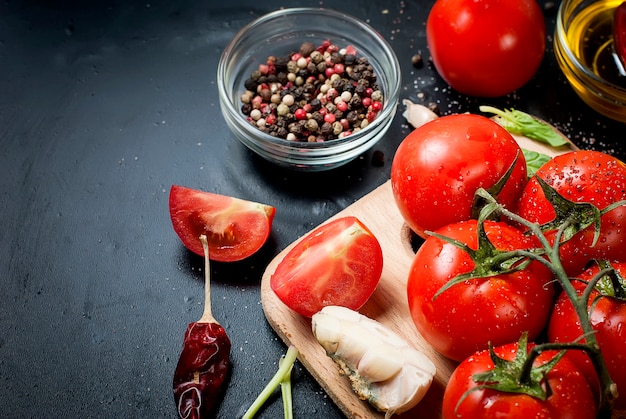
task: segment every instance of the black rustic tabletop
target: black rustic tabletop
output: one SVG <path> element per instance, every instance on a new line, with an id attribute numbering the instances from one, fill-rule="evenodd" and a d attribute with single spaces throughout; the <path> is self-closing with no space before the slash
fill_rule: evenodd
<path id="1" fill-rule="evenodd" d="M 98 0 L 90 1 L 4 0 L 0 5 L 0 400 L 0 417 L 175 417 L 171 382 L 186 326 L 201 317 L 203 302 L 203 259 L 185 250 L 172 228 L 168 212 L 168 193 L 172 183 L 269 204 L 277 208 L 272 234 L 261 251 L 241 263 L 212 263 L 213 311 L 232 340 L 232 374 L 216 416 L 220 418 L 239 418 L 276 370 L 286 348 L 265 320 L 260 297 L 260 280 L 269 261 L 294 240 L 387 181 L 395 148 L 410 131 L 399 107 L 391 130 L 374 148 L 344 167 L 327 172 L 299 173 L 267 163 L 239 143 L 229 131 L 219 110 L 216 73 L 219 56 L 236 32 L 252 19 L 282 7 L 298 6 L 331 7 L 365 20 L 386 38 L 397 54 L 402 72 L 401 98 L 420 103 L 436 103 L 441 113 L 477 112 L 480 104 L 521 109 L 551 122 L 582 148 L 594 148 L 626 160 L 624 125 L 608 120 L 588 108 L 572 91 L 555 62 L 551 41 L 558 3 L 541 1 L 548 29 L 547 50 L 540 71 L 526 86 L 503 98 L 487 100 L 457 95 L 440 78 L 430 64 L 425 35 L 425 20 L 433 1 L 388 0 L 300 1 L 234 1 Z M 297 362 L 293 375 L 295 416 L 299 418 L 343 416 L 306 370 Z M 259 417 L 274 418 L 283 416 L 280 397 L 274 396 Z M 425 60 L 423 68 L 413 66 L 412 57 L 420 53 Z"/>

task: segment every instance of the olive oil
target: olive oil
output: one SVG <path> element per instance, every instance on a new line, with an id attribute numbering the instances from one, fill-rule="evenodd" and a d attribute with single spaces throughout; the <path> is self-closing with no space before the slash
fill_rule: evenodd
<path id="1" fill-rule="evenodd" d="M 615 10 L 623 0 L 601 0 L 590 4 L 578 13 L 569 24 L 567 32 L 567 40 L 573 54 L 577 56 L 578 60 L 600 78 L 605 81 L 626 89 L 626 76 L 620 74 L 620 68 L 613 47 L 613 18 Z"/>

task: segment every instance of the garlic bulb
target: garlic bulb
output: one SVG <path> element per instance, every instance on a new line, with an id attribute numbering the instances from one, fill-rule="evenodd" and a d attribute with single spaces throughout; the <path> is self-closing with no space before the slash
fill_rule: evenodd
<path id="1" fill-rule="evenodd" d="M 436 371 L 435 365 L 422 353 L 412 347 L 398 335 L 380 323 L 348 308 L 336 306 L 328 306 L 312 316 L 312 329 L 317 340 L 350 380 L 353 389 L 361 399 L 367 400 L 378 410 L 384 412 L 387 419 L 395 413 L 405 412 L 419 403 L 429 389 Z"/>

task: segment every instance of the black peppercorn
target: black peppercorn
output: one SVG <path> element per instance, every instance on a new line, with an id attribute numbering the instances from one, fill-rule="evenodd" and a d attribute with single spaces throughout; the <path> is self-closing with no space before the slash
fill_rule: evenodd
<path id="1" fill-rule="evenodd" d="M 251 123 L 270 135 L 294 141 L 310 141 L 319 142 L 349 135 L 352 131 L 361 129 L 374 119 L 381 108 L 382 94 L 376 83 L 376 75 L 367 57 L 356 57 L 353 48 L 340 49 L 328 42 L 324 42 L 318 49 L 310 42 L 304 42 L 297 52 L 293 52 L 285 57 L 268 56 L 266 63 L 261 64 L 244 83 L 248 93 L 242 94 L 242 113 L 247 116 Z"/>
<path id="2" fill-rule="evenodd" d="M 315 45 L 311 42 L 304 42 L 301 46 L 299 50 L 300 54 L 304 57 L 309 57 L 313 51 L 317 50 L 316 49 Z"/>

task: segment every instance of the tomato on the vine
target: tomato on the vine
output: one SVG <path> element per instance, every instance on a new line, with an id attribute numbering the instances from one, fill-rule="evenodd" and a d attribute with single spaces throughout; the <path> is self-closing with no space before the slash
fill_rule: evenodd
<path id="1" fill-rule="evenodd" d="M 417 252 L 410 269 L 407 288 L 410 313 L 418 331 L 438 352 L 458 362 L 476 351 L 487 348 L 489 342 L 498 345 L 516 341 L 523 332 L 528 331 L 530 339 L 534 339 L 544 327 L 548 319 L 553 300 L 553 291 L 548 284 L 552 278 L 546 267 L 535 260 L 522 270 L 495 274 L 482 278 L 474 277 L 451 286 L 435 297 L 440 289 L 458 275 L 472 272 L 479 263 L 474 261 L 466 251 L 435 236 L 431 236 L 425 240 Z M 502 222 L 484 221 L 486 236 L 497 250 L 507 251 L 534 248 L 534 241 L 515 228 Z M 475 219 L 446 226 L 437 233 L 460 242 L 474 250 L 478 248 L 477 228 L 479 224 Z M 485 259 L 486 264 L 494 264 L 494 259 Z"/>
<path id="2" fill-rule="evenodd" d="M 543 59 L 546 41 L 546 31 L 544 17 L 536 0 L 436 0 L 428 16 L 426 30 L 428 46 L 435 66 L 442 78 L 456 90 L 465 94 L 484 97 L 495 97 L 507 94 L 521 87 L 531 79 L 538 69 Z"/>
<path id="3" fill-rule="evenodd" d="M 173 228 L 185 246 L 191 251 L 199 255 L 204 255 L 202 244 L 199 238 L 201 234 L 206 234 L 209 245 L 209 255 L 211 260 L 226 262 L 238 261 L 250 256 L 260 249 L 268 239 L 276 209 L 271 206 L 228 196 L 206 192 L 177 185 L 173 185 L 170 190 L 169 201 L 169 209 Z"/>
<path id="4" fill-rule="evenodd" d="M 617 385 L 618 391 L 621 395 L 616 399 L 614 407 L 618 409 L 626 409 L 626 352 L 626 298 L 624 290 L 626 283 L 621 283 L 622 290 L 616 293 L 610 283 L 602 282 L 591 292 L 588 304 L 591 324 L 596 333 L 596 337 L 611 377 Z M 583 332 L 577 315 L 567 295 L 561 294 L 557 300 L 555 307 L 550 319 L 548 330 L 548 339 L 552 342 L 572 342 L 581 338 Z M 598 384 L 596 372 L 589 358 L 584 352 L 571 350 L 567 352 L 567 356 L 581 369 L 595 389 Z M 572 283 L 580 297 L 589 281 L 600 271 L 599 265 L 594 265 L 581 274 Z M 613 268 L 621 274 L 622 280 L 626 277 L 626 262 L 612 264 Z M 610 281 L 606 278 L 601 281 Z"/>
<path id="5" fill-rule="evenodd" d="M 488 350 L 483 350 L 472 355 L 460 363 L 452 374 L 444 392 L 442 415 L 443 419 L 463 418 L 468 419 L 523 418 L 550 418 L 595 419 L 597 410 L 593 394 L 585 378 L 578 368 L 566 357 L 561 358 L 543 377 L 544 385 L 551 392 L 545 400 L 522 393 L 507 392 L 479 387 L 484 383 L 476 383 L 474 376 L 494 369 L 494 364 Z M 518 343 L 510 343 L 494 348 L 495 355 L 511 362 L 517 355 Z M 534 366 L 545 364 L 556 355 L 558 351 L 545 351 L 535 359 Z M 528 350 L 533 346 L 529 343 Z"/>
<path id="6" fill-rule="evenodd" d="M 520 147 L 510 134 L 497 123 L 483 116 L 472 114 L 455 114 L 442 117 L 427 123 L 414 130 L 402 141 L 395 154 L 391 169 L 391 185 L 396 204 L 408 226 L 421 237 L 426 237 L 425 230 L 434 231 L 448 224 L 471 219 L 475 192 L 480 188 L 490 189 L 504 178 L 512 167 L 509 176 L 497 197 L 498 201 L 512 210 L 526 183 L 526 163 Z"/>
<path id="7" fill-rule="evenodd" d="M 601 211 L 611 204 L 626 199 L 626 164 L 607 154 L 598 151 L 582 150 L 569 152 L 552 158 L 537 171 L 536 175 L 545 181 L 560 195 L 570 201 L 577 203 L 591 203 Z M 560 247 L 560 258 L 567 273 L 572 276 L 577 275 L 591 259 L 626 260 L 626 204 L 601 215 L 600 234 L 596 244 L 592 247 L 594 236 L 594 225 L 590 225 Z M 518 205 L 518 214 L 527 220 L 541 224 L 551 222 L 557 215 L 553 206 L 547 199 L 537 179 L 533 176 L 525 187 Z M 545 235 L 554 242 L 555 231 L 549 231 Z"/>
<path id="8" fill-rule="evenodd" d="M 383 262 L 382 248 L 373 233 L 356 217 L 348 216 L 333 220 L 318 227 L 298 242 L 283 258 L 270 278 L 270 286 L 281 301 L 291 309 L 306 317 L 310 317 L 326 306 L 335 305 L 357 310 L 366 302 L 375 290 L 382 274 Z"/>

